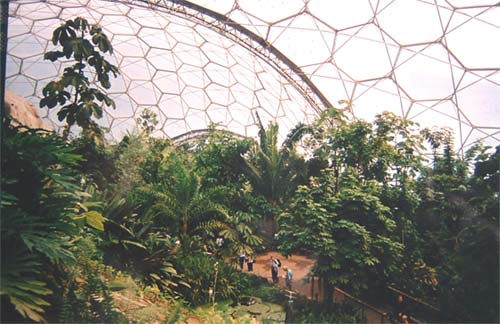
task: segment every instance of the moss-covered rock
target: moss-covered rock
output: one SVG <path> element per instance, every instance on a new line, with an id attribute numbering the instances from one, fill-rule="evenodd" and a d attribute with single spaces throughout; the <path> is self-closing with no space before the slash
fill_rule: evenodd
<path id="1" fill-rule="evenodd" d="M 267 313 L 264 318 L 264 316 L 263 315 L 263 319 L 270 320 L 276 322 L 284 322 L 285 320 L 286 315 L 285 312 L 282 311 L 278 312 Z"/>
<path id="2" fill-rule="evenodd" d="M 264 304 L 258 303 L 257 303 L 247 307 L 249 313 L 253 315 L 260 315 L 266 313 L 270 311 L 270 307 Z"/>

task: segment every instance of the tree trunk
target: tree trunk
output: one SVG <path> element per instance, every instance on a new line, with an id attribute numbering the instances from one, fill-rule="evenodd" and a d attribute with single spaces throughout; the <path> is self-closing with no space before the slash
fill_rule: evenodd
<path id="1" fill-rule="evenodd" d="M 184 212 L 183 218 L 183 222 L 182 233 L 183 235 L 187 235 L 188 231 L 188 216 L 187 212 Z"/>
<path id="2" fill-rule="evenodd" d="M 272 216 L 265 217 L 259 227 L 259 235 L 263 238 L 264 242 L 265 247 L 274 247 L 276 244 L 275 239 L 275 235 L 277 231 L 277 223 L 275 218 L 274 215 Z"/>
<path id="3" fill-rule="evenodd" d="M 323 288 L 323 294 L 324 292 L 323 299 L 325 304 L 329 307 L 333 305 L 333 301 L 334 287 L 331 283 L 328 277 L 324 277 L 322 278 Z"/>

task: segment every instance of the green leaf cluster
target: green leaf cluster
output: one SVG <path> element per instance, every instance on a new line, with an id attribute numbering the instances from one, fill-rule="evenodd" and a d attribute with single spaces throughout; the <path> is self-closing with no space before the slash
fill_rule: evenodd
<path id="1" fill-rule="evenodd" d="M 99 25 L 92 25 L 84 18 L 78 17 L 66 21 L 59 27 L 54 30 L 52 37 L 53 46 L 62 46 L 62 50 L 50 51 L 45 54 L 44 58 L 53 62 L 62 58 L 68 59 L 72 58 L 77 62 L 65 68 L 63 74 L 59 79 L 49 82 L 42 90 L 43 97 L 40 102 L 40 108 L 47 107 L 51 109 L 60 105 L 60 109 L 57 114 L 60 121 L 65 120 L 67 125 L 64 136 L 67 137 L 71 126 L 75 124 L 96 134 L 100 134 L 98 125 L 92 120 L 92 116 L 102 119 L 104 106 L 115 108 L 115 102 L 98 87 L 92 87 L 92 82 L 89 78 L 90 74 L 94 74 L 98 83 L 102 88 L 107 89 L 111 88 L 110 73 L 115 77 L 119 74 L 118 68 L 105 59 L 103 53 L 113 54 L 113 48 L 108 38 Z"/>

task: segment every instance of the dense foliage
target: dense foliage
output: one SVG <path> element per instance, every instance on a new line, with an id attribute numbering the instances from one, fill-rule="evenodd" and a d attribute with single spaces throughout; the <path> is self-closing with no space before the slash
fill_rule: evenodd
<path id="1" fill-rule="evenodd" d="M 83 190 L 76 167 L 83 157 L 74 154 L 75 149 L 56 135 L 43 131 L 11 126 L 6 117 L 3 125 L 1 206 L 2 210 L 1 225 L 2 255 L 1 284 L 2 304 L 9 300 L 20 314 L 36 321 L 43 320 L 44 306 L 50 306 L 46 296 L 52 294 L 53 290 L 47 287 L 52 283 L 49 274 L 55 274 L 76 262 L 74 246 L 75 242 L 87 232 L 86 225 L 99 230 L 103 229 L 103 218 L 96 205 L 85 201 L 90 195 Z"/>

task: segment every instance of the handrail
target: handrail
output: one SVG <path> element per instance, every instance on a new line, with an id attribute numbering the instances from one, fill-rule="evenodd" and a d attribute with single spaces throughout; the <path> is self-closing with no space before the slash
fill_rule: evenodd
<path id="1" fill-rule="evenodd" d="M 414 301 L 418 303 L 426 306 L 438 312 L 442 311 L 438 308 L 425 302 L 402 291 L 393 287 L 389 286 L 387 288 L 392 291 L 404 296 L 409 299 Z"/>
<path id="2" fill-rule="evenodd" d="M 335 290 L 346 296 L 351 299 L 364 306 L 376 312 L 381 315 L 386 316 L 388 315 L 388 313 L 382 310 L 378 309 L 378 308 L 363 301 L 351 295 L 343 290 L 339 288 L 335 288 Z"/>

